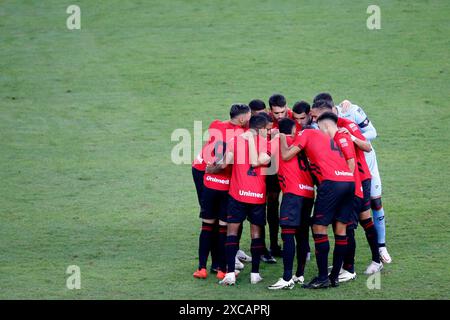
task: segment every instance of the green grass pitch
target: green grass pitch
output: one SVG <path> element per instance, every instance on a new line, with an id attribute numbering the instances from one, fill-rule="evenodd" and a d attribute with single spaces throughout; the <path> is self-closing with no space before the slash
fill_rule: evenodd
<path id="1" fill-rule="evenodd" d="M 4 0 L 0 5 L 0 299 L 429 299 L 450 299 L 449 216 L 450 171 L 449 164 L 450 3 L 444 0 L 414 1 L 256 1 L 86 1 L 20 1 Z M 387 241 L 393 261 L 382 273 L 380 290 L 369 290 L 362 272 L 370 259 L 363 232 L 357 231 L 357 279 L 336 289 L 310 292 L 297 287 L 290 291 L 270 292 L 265 288 L 281 276 L 282 264 L 262 265 L 263 283 L 253 286 L 249 282 L 249 267 L 244 271 L 235 287 L 220 287 L 212 276 L 204 281 L 193 279 L 192 274 L 196 267 L 199 226 L 198 207 L 189 165 L 173 165 L 170 156 L 174 144 L 169 138 L 175 128 L 188 128 L 192 133 L 194 120 L 203 121 L 204 130 L 214 118 L 227 119 L 230 105 L 234 102 L 248 103 L 253 98 L 267 99 L 275 91 L 287 96 L 289 106 L 299 99 L 311 100 L 320 91 L 330 91 L 337 101 L 348 98 L 364 107 L 380 135 L 374 143 L 382 176 L 387 227 Z M 81 30 L 68 30 L 66 7 L 75 3 L 81 7 Z M 66 267 L 77 264 L 81 270 L 81 290 L 67 290 Z M 366 9 L 372 3 L 381 8 L 381 30 L 368 30 Z M 248 230 L 246 226 L 241 246 L 249 252 Z M 307 280 L 317 271 L 314 260 L 307 267 Z"/>

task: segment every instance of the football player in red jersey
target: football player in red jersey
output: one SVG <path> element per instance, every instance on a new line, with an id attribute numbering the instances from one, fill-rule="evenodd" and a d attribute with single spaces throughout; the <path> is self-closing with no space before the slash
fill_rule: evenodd
<path id="1" fill-rule="evenodd" d="M 217 278 L 221 279 L 224 277 L 226 269 L 225 251 L 226 227 L 226 215 L 228 192 L 231 174 L 230 167 L 228 169 L 216 174 L 204 173 L 201 197 L 201 209 L 202 226 L 199 238 L 199 268 L 194 272 L 193 276 L 197 278 L 207 278 L 206 262 L 209 254 L 217 243 L 218 269 Z M 213 163 L 222 161 L 227 143 L 237 135 L 243 133 L 250 117 L 250 110 L 248 106 L 241 104 L 233 104 L 230 110 L 230 121 L 224 121 L 214 120 L 208 128 L 209 138 L 207 143 L 202 150 L 202 159 L 204 163 Z M 218 229 L 216 226 L 218 221 Z"/>
<path id="2" fill-rule="evenodd" d="M 261 113 L 267 113 L 266 105 L 263 100 L 257 99 L 255 99 L 249 102 L 249 108 L 250 106 L 252 116 Z"/>
<path id="3" fill-rule="evenodd" d="M 269 228 L 270 247 L 270 251 L 264 253 L 262 260 L 268 263 L 276 263 L 274 256 L 281 257 L 282 253 L 281 248 L 278 243 L 279 221 L 279 198 L 281 190 L 278 182 L 278 178 L 277 174 L 270 174 L 266 176 L 267 188 L 267 220 Z M 269 105 L 270 111 L 269 115 L 273 118 L 272 132 L 273 134 L 278 132 L 278 123 L 281 119 L 288 118 L 292 118 L 292 111 L 287 106 L 286 98 L 280 94 L 273 94 L 269 99 Z M 272 161 L 277 161 L 276 157 L 272 157 Z M 278 166 L 275 162 L 274 166 Z"/>
<path id="4" fill-rule="evenodd" d="M 270 290 L 288 289 L 292 289 L 297 282 L 303 284 L 304 278 L 304 268 L 309 250 L 309 236 L 310 218 L 314 200 L 314 185 L 307 160 L 302 152 L 296 157 L 284 162 L 279 153 L 279 169 L 278 174 L 280 186 L 283 193 L 282 203 L 280 209 L 280 219 L 281 235 L 283 242 L 283 264 L 284 268 L 283 277 L 279 279 L 276 283 L 268 287 Z M 280 133 L 286 134 L 287 144 L 291 145 L 294 139 L 296 131 L 296 124 L 294 120 L 286 118 L 279 121 L 279 127 Z M 296 248 L 297 243 L 297 272 L 293 276 L 293 264 Z"/>
<path id="5" fill-rule="evenodd" d="M 305 128 L 309 127 L 312 123 L 312 119 L 310 115 L 310 104 L 305 101 L 302 100 L 295 103 L 292 110 L 293 112 L 293 118 L 296 122 L 296 126 L 297 132 L 298 132 Z"/>
<path id="6" fill-rule="evenodd" d="M 305 129 L 298 134 L 290 147 L 288 146 L 286 136 L 280 133 L 280 144 L 282 159 L 287 161 L 297 155 L 303 149 L 310 163 L 311 170 L 319 182 L 313 217 L 313 236 L 315 244 L 317 266 L 318 264 L 319 275 L 303 287 L 312 289 L 325 288 L 331 286 L 338 287 L 338 277 L 347 247 L 346 224 L 350 221 L 353 210 L 353 200 L 355 184 L 353 173 L 349 169 L 341 151 L 330 137 L 318 130 L 310 129 Z M 328 261 L 329 243 L 327 233 L 328 225 L 335 222 L 334 232 L 335 236 L 335 246 L 333 256 L 333 267 L 329 277 L 328 275 Z"/>
<path id="7" fill-rule="evenodd" d="M 264 245 L 261 235 L 261 230 L 265 223 L 266 218 L 265 214 L 266 186 L 264 167 L 270 162 L 270 144 L 267 140 L 267 118 L 257 115 L 250 118 L 250 129 L 247 133 L 237 136 L 228 145 L 224 163 L 218 166 L 208 166 L 207 171 L 215 171 L 217 167 L 221 169 L 226 169 L 228 164 L 232 164 L 232 174 L 230 183 L 227 214 L 227 238 L 226 243 L 227 273 L 220 284 L 232 285 L 236 282 L 235 271 L 235 257 L 239 245 L 238 230 L 242 222 L 247 218 L 251 224 L 251 236 L 252 270 L 250 280 L 252 284 L 262 281 L 259 271 L 260 258 Z"/>
<path id="8" fill-rule="evenodd" d="M 370 213 L 370 181 L 371 177 L 364 153 L 371 151 L 371 145 L 362 134 L 358 126 L 350 120 L 338 117 L 337 125 L 341 131 L 349 133 L 351 138 L 355 145 L 355 149 L 357 157 L 358 169 L 358 173 L 360 173 L 363 189 L 364 198 L 362 204 L 359 209 L 359 222 L 363 227 L 372 255 L 372 261 L 366 269 L 365 274 L 372 274 L 381 271 L 383 267 L 380 257 L 377 232 Z M 313 104 L 311 112 L 313 119 L 317 120 L 318 117 L 324 113 L 332 111 L 337 115 L 337 110 L 335 107 L 333 102 L 328 100 L 319 100 L 315 99 L 316 102 Z M 348 268 L 353 272 L 352 268 Z"/>

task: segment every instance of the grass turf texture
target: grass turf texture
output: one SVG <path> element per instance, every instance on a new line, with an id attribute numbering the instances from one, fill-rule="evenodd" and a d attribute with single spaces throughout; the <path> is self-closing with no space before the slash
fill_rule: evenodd
<path id="1" fill-rule="evenodd" d="M 366 28 L 366 8 L 373 2 L 335 1 L 197 1 L 193 3 L 185 1 L 76 1 L 81 8 L 81 30 L 69 31 L 66 27 L 66 9 L 73 1 L 2 1 L 0 8 L 1 49 L 0 54 L 0 194 L 0 298 L 127 299 L 450 299 L 449 218 L 449 85 L 450 3 L 444 1 L 380 1 L 382 30 L 370 31 Z M 199 226 L 198 207 L 189 165 L 178 166 L 171 164 L 170 153 L 175 143 L 169 140 L 174 128 L 193 128 L 193 120 L 203 120 L 205 128 L 213 118 L 227 119 L 230 103 L 268 97 L 278 91 L 286 95 L 289 105 L 300 99 L 310 100 L 319 91 L 330 91 L 338 102 L 347 97 L 363 106 L 377 128 L 379 136 L 375 144 L 383 181 L 388 247 L 395 262 L 386 266 L 381 279 L 381 290 L 368 290 L 362 272 L 371 259 L 362 230 L 358 230 L 357 269 L 358 279 L 337 289 L 309 291 L 296 287 L 293 291 L 270 292 L 265 288 L 281 277 L 282 265 L 262 265 L 263 284 L 249 285 L 249 267 L 241 274 L 237 287 L 220 287 L 212 276 L 205 281 L 194 279 L 191 274 L 196 269 Z M 65 270 L 70 264 L 81 267 L 81 290 L 67 290 Z M 317 272 L 313 259 L 307 267 L 307 280 Z M 248 224 L 241 245 L 249 253 Z"/>

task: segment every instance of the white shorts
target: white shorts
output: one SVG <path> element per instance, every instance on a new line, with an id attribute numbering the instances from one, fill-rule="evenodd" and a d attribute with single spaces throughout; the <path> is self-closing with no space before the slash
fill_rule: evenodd
<path id="1" fill-rule="evenodd" d="M 372 151 L 367 153 L 367 151 L 365 154 L 366 160 L 370 171 L 372 176 L 371 183 L 371 198 L 377 198 L 381 197 L 382 192 L 382 188 L 381 179 L 378 168 L 376 156 L 375 151 L 373 148 Z"/>

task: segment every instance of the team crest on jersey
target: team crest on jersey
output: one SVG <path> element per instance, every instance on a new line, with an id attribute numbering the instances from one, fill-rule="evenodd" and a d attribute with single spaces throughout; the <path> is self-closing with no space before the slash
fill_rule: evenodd
<path id="1" fill-rule="evenodd" d="M 348 125 L 350 126 L 349 127 L 353 130 L 351 131 L 356 131 L 357 127 L 356 124 L 352 123 Z"/>

